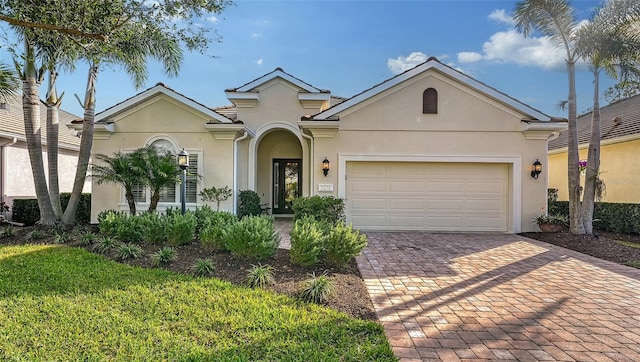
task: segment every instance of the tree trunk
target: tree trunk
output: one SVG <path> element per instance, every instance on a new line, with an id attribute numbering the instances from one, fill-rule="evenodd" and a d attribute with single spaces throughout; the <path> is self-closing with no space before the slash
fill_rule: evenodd
<path id="1" fill-rule="evenodd" d="M 136 207 L 135 198 L 133 194 L 128 190 L 125 195 L 129 208 L 131 216 L 132 215 L 136 215 Z"/>
<path id="2" fill-rule="evenodd" d="M 59 133 L 59 103 L 55 87 L 57 75 L 55 69 L 51 69 L 49 73 L 49 87 L 46 98 L 47 112 L 47 120 L 46 129 L 48 168 L 49 182 L 49 194 L 52 206 L 57 219 L 62 218 L 62 210 L 60 200 L 60 195 L 58 173 L 58 155 Z"/>
<path id="3" fill-rule="evenodd" d="M 582 208 L 582 222 L 586 233 L 593 234 L 593 218 L 595 195 L 597 174 L 600 166 L 600 143 L 601 131 L 600 118 L 599 95 L 599 75 L 600 69 L 594 67 L 593 73 L 594 75 L 594 91 L 591 133 L 588 150 L 587 165 L 583 195 Z"/>
<path id="4" fill-rule="evenodd" d="M 583 224 L 581 220 L 580 193 L 580 180 L 579 159 L 578 146 L 577 123 L 577 111 L 575 81 L 575 63 L 572 61 L 567 61 L 567 67 L 569 79 L 568 114 L 568 169 L 569 203 L 570 231 L 574 234 L 583 234 L 585 233 Z"/>
<path id="5" fill-rule="evenodd" d="M 148 207 L 148 212 L 155 212 L 157 208 L 158 203 L 160 198 L 160 193 L 158 192 L 154 192 L 151 196 L 149 208 Z"/>
<path id="6" fill-rule="evenodd" d="M 22 75 L 23 85 L 23 92 L 22 99 L 25 133 L 35 189 L 40 213 L 40 223 L 44 225 L 53 225 L 57 221 L 49 196 L 46 177 L 43 162 L 41 132 L 40 103 L 39 93 L 40 79 L 35 63 L 33 49 L 29 42 L 27 33 L 24 36 L 25 53 L 24 72 Z"/>
<path id="7" fill-rule="evenodd" d="M 99 68 L 97 64 L 91 64 L 89 71 L 84 107 L 85 108 L 80 148 L 73 188 L 69 202 L 64 212 L 62 222 L 66 225 L 71 225 L 75 223 L 76 215 L 86 177 L 92 147 L 93 139 L 95 115 L 95 85 Z"/>

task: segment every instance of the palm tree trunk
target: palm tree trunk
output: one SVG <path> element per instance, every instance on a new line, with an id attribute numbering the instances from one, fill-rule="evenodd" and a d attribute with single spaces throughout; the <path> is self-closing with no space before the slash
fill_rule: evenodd
<path id="1" fill-rule="evenodd" d="M 150 204 L 148 210 L 148 212 L 154 212 L 156 211 L 160 196 L 159 192 L 155 192 L 151 195 Z"/>
<path id="2" fill-rule="evenodd" d="M 126 191 L 125 197 L 127 201 L 131 215 L 136 215 L 136 207 L 135 198 L 133 194 L 133 193 L 130 192 L 130 188 L 128 191 Z"/>
<path id="3" fill-rule="evenodd" d="M 55 87 L 57 75 L 55 68 L 49 70 L 49 87 L 46 100 L 47 108 L 46 134 L 47 144 L 48 173 L 49 177 L 49 194 L 54 212 L 58 219 L 62 217 L 62 210 L 60 200 L 60 195 L 58 173 L 58 155 L 59 133 L 59 103 Z"/>
<path id="4" fill-rule="evenodd" d="M 39 90 L 40 82 L 37 69 L 35 65 L 33 48 L 29 43 L 27 35 L 25 33 L 25 50 L 26 58 L 24 66 L 23 81 L 23 94 L 22 98 L 24 118 L 25 133 L 35 189 L 40 213 L 40 223 L 44 225 L 53 225 L 57 220 L 50 201 L 45 173 L 43 163 L 41 132 L 40 105 Z"/>
<path id="5" fill-rule="evenodd" d="M 69 202 L 63 214 L 62 222 L 66 225 L 71 225 L 75 223 L 76 215 L 85 181 L 92 148 L 95 116 L 95 85 L 99 67 L 97 64 L 92 64 L 89 69 L 89 73 L 88 77 L 84 108 L 85 108 L 82 132 L 81 141 L 74 183 Z"/>
<path id="6" fill-rule="evenodd" d="M 569 79 L 568 116 L 568 169 L 569 203 L 570 231 L 575 234 L 584 234 L 585 232 L 581 219 L 580 194 L 580 180 L 579 159 L 578 146 L 577 123 L 577 111 L 575 81 L 575 63 L 572 61 L 567 61 L 567 67 Z"/>
<path id="7" fill-rule="evenodd" d="M 593 234 L 593 217 L 597 174 L 600 166 L 600 143 L 601 131 L 600 118 L 599 95 L 599 75 L 600 69 L 594 67 L 593 73 L 594 75 L 594 91 L 591 134 L 588 152 L 584 191 L 582 205 L 582 222 L 586 233 Z"/>

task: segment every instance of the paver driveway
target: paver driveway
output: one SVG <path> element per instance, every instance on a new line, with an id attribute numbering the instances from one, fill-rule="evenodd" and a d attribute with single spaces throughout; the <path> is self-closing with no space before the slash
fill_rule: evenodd
<path id="1" fill-rule="evenodd" d="M 464 360 L 483 360 L 640 361 L 640 270 L 611 263 L 565 249 L 515 235 L 498 234 L 367 233 L 370 245 L 357 260 L 377 313 L 396 355 L 404 361 L 437 360 L 451 361 Z"/>

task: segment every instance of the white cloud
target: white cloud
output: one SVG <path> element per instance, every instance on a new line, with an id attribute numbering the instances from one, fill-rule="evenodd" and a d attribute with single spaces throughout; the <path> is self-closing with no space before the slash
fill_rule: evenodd
<path id="1" fill-rule="evenodd" d="M 490 60 L 516 63 L 520 65 L 535 66 L 547 69 L 564 69 L 565 63 L 565 56 L 564 51 L 551 41 L 548 37 L 533 38 L 526 38 L 522 35 L 513 29 L 505 32 L 499 32 L 492 35 L 488 41 L 483 44 L 483 59 Z"/>
<path id="2" fill-rule="evenodd" d="M 206 20 L 212 23 L 218 23 L 219 21 L 219 19 L 215 16 L 211 16 L 206 19 Z"/>
<path id="3" fill-rule="evenodd" d="M 253 33 L 249 36 L 252 38 L 259 38 L 263 37 L 263 34 L 257 33 Z"/>
<path id="4" fill-rule="evenodd" d="M 414 67 L 419 64 L 424 62 L 428 59 L 427 55 L 421 52 L 412 52 L 408 57 L 400 56 L 395 59 L 388 59 L 387 66 L 394 74 L 398 74 L 403 72 Z"/>
<path id="5" fill-rule="evenodd" d="M 261 58 L 262 59 L 258 59 L 256 62 L 257 65 L 262 65 L 263 63 L 263 59 Z"/>
<path id="6" fill-rule="evenodd" d="M 470 63 L 479 61 L 483 58 L 482 54 L 475 52 L 461 52 L 457 54 L 458 60 L 458 62 L 463 63 Z"/>
<path id="7" fill-rule="evenodd" d="M 513 18 L 509 15 L 508 15 L 504 9 L 496 9 L 490 14 L 489 14 L 488 18 L 495 21 L 509 25 L 515 25 L 515 22 Z"/>

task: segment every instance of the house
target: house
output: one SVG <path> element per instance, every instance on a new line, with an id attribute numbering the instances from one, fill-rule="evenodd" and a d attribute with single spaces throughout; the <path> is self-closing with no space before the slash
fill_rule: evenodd
<path id="1" fill-rule="evenodd" d="M 537 160 L 546 160 L 548 138 L 566 125 L 430 57 L 430 60 L 347 99 L 333 96 L 330 91 L 313 86 L 279 68 L 240 86 L 224 91 L 232 106 L 212 109 L 160 83 L 96 115 L 93 152 L 110 155 L 117 151 L 126 151 L 150 144 L 176 151 L 184 149 L 190 154 L 190 167 L 202 176 L 202 182 L 188 181 L 186 203 L 190 209 L 202 204 L 197 195 L 202 187 L 231 187 L 235 195 L 220 207 L 230 211 L 237 210 L 237 190 L 254 189 L 275 215 L 291 213 L 291 201 L 296 197 L 312 195 L 334 196 L 346 199 L 346 220 L 363 230 L 422 230 L 516 232 L 537 230 L 532 220 L 546 205 L 546 172 L 538 179 L 532 177 L 531 166 Z M 92 219 L 96 223 L 98 212 L 109 209 L 128 210 L 121 187 L 93 184 Z M 177 188 L 166 192 L 159 207 L 179 206 L 179 195 Z M 142 209 L 149 200 L 148 191 L 140 190 L 137 197 Z"/>
<path id="2" fill-rule="evenodd" d="M 601 107 L 601 140 L 600 175 L 606 185 L 606 193 L 602 201 L 618 203 L 640 203 L 640 163 L 637 156 L 640 152 L 640 94 L 626 99 Z M 549 170 L 549 187 L 558 189 L 558 200 L 568 200 L 568 180 L 567 173 L 568 165 L 567 156 L 568 150 L 567 131 L 560 133 L 559 137 L 549 142 L 548 166 Z M 591 112 L 578 117 L 577 122 L 579 150 L 580 160 L 586 160 L 591 129 Z"/>
<path id="3" fill-rule="evenodd" d="M 35 189 L 25 135 L 22 102 L 20 97 L 14 97 L 0 103 L 0 200 L 11 206 L 14 199 L 32 198 L 36 197 Z M 76 136 L 77 132 L 66 127 L 79 117 L 61 110 L 59 114 L 59 142 L 58 151 L 59 187 L 61 192 L 71 192 L 75 175 L 79 150 L 80 138 Z M 46 123 L 46 107 L 41 105 L 43 156 L 46 171 L 47 166 L 46 137 L 45 127 Z M 84 191 L 89 193 L 91 185 L 88 180 L 84 187 Z M 6 213 L 5 217 L 10 219 L 10 213 Z"/>

